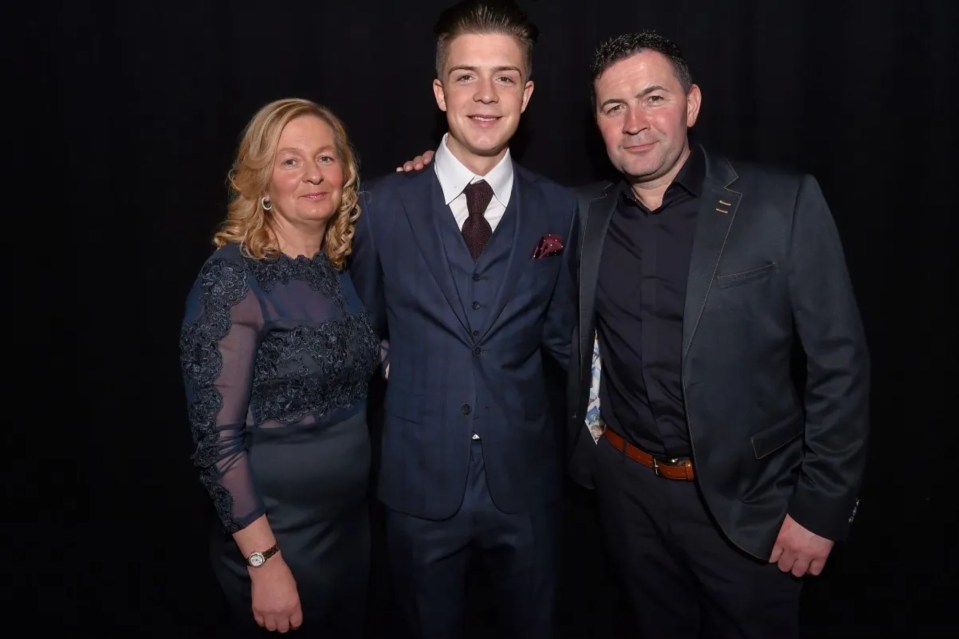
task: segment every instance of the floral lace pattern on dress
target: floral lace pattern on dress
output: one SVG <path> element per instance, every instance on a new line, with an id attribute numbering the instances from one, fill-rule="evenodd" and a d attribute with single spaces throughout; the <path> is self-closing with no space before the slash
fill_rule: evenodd
<path id="1" fill-rule="evenodd" d="M 344 408 L 367 396 L 368 378 L 378 364 L 379 344 L 369 325 L 366 314 L 326 322 L 317 327 L 299 326 L 291 330 L 269 334 L 261 344 L 257 354 L 251 403 L 255 423 L 277 420 L 286 423 L 294 423 L 308 416 L 322 417 L 335 408 Z"/>
<path id="2" fill-rule="evenodd" d="M 352 291 L 349 304 L 341 284 L 341 276 L 322 252 L 311 258 L 280 258 L 260 260 L 242 257 L 236 249 L 222 250 L 205 264 L 197 279 L 180 336 L 181 366 L 188 397 L 188 410 L 195 447 L 192 459 L 228 533 L 246 526 L 264 508 L 248 478 L 244 430 L 265 425 L 270 427 L 323 422 L 323 418 L 339 408 L 348 408 L 366 399 L 369 379 L 379 362 L 379 342 Z M 231 366 L 224 367 L 224 352 L 230 353 Z M 228 402 L 221 393 L 224 387 L 231 393 Z M 234 322 L 241 307 L 242 326 Z"/>

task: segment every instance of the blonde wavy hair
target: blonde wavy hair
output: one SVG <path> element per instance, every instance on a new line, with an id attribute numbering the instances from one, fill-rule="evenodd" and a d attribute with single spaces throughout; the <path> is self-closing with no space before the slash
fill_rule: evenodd
<path id="1" fill-rule="evenodd" d="M 351 253 L 356 221 L 361 213 L 358 203 L 359 180 L 358 163 L 342 121 L 329 109 L 306 99 L 289 98 L 269 102 L 257 112 L 244 129 L 235 160 L 228 176 L 231 197 L 226 218 L 212 239 L 217 248 L 230 243 L 239 244 L 243 255 L 256 259 L 275 258 L 281 254 L 277 238 L 270 227 L 270 212 L 263 209 L 261 199 L 271 180 L 280 134 L 291 120 L 303 116 L 315 116 L 328 124 L 332 131 L 337 152 L 343 166 L 344 178 L 341 203 L 327 226 L 322 248 L 333 265 L 340 271 L 344 268 L 347 256 Z"/>

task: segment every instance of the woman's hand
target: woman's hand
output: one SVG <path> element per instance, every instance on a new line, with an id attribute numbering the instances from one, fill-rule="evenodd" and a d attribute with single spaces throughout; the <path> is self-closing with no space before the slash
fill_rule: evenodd
<path id="1" fill-rule="evenodd" d="M 252 582 L 252 611 L 256 624 L 269 630 L 283 633 L 297 629 L 302 625 L 303 619 L 302 609 L 295 580 L 280 551 L 261 566 L 256 568 L 248 568 Z"/>

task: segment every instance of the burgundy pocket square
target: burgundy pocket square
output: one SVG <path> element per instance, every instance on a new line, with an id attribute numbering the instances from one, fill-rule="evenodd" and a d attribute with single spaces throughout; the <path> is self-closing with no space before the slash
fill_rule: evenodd
<path id="1" fill-rule="evenodd" d="M 532 259 L 539 259 L 562 253 L 564 246 L 562 239 L 558 234 L 545 234 L 539 241 L 532 255 Z"/>

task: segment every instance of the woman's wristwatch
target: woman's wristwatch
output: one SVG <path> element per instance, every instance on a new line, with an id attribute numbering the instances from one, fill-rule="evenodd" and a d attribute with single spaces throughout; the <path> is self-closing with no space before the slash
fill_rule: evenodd
<path id="1" fill-rule="evenodd" d="M 262 566 L 265 562 L 279 551 L 278 544 L 275 543 L 272 547 L 262 552 L 256 551 L 252 553 L 246 558 L 247 564 L 251 567 L 256 568 Z"/>

